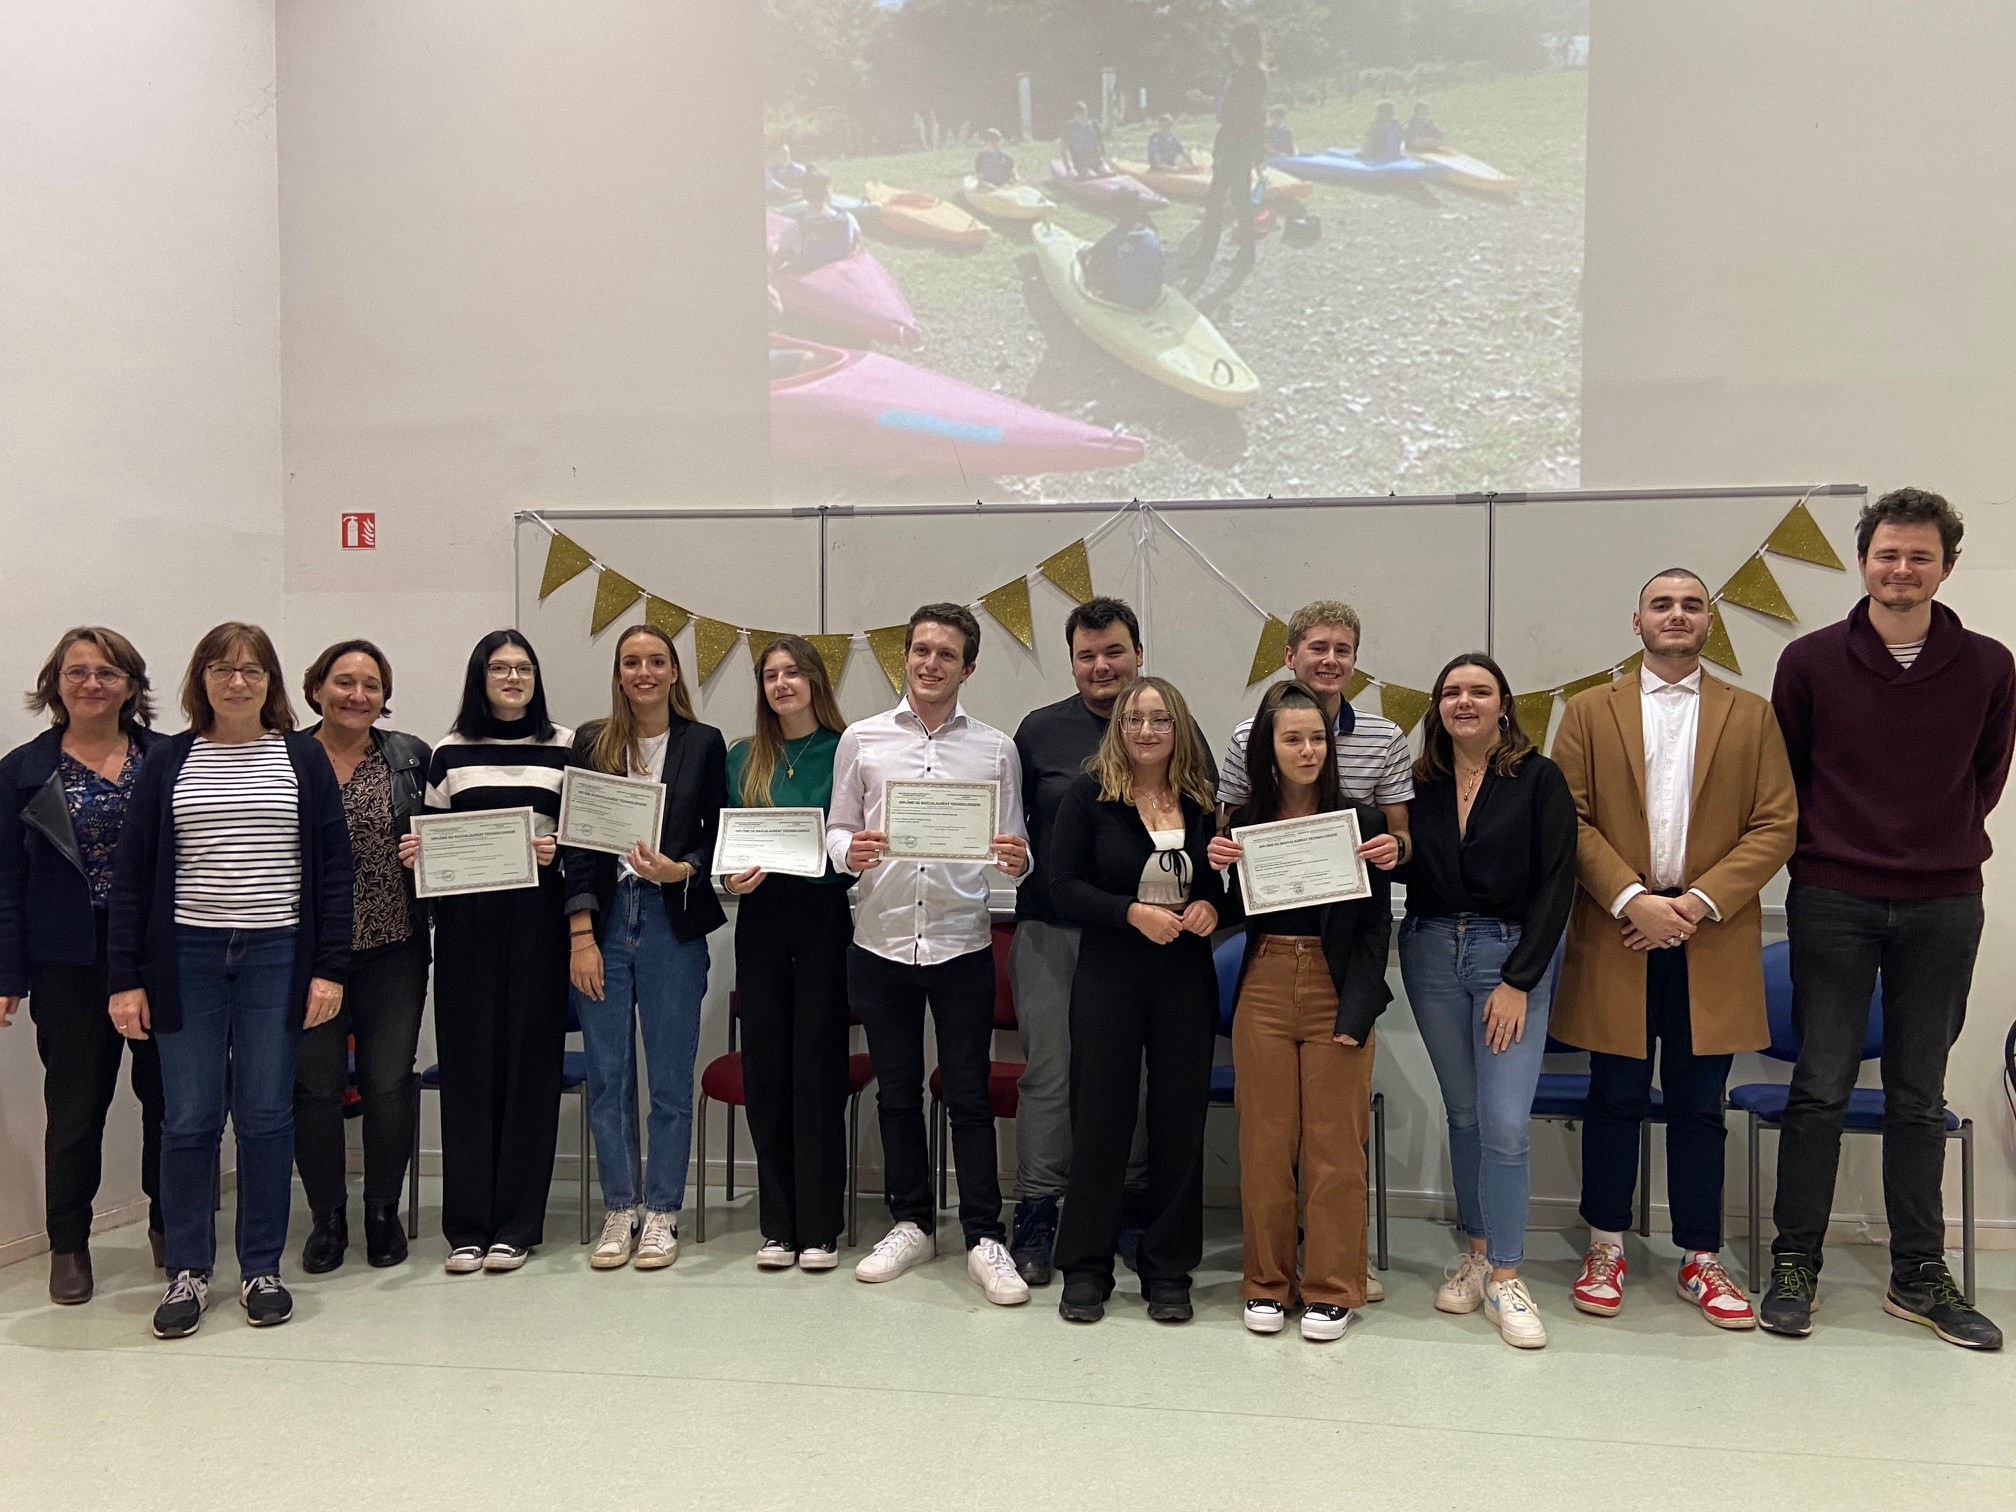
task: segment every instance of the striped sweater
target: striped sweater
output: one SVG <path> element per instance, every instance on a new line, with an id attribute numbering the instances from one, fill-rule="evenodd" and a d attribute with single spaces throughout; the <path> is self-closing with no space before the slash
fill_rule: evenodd
<path id="1" fill-rule="evenodd" d="M 573 731 L 559 726 L 544 742 L 530 737 L 471 739 L 450 732 L 434 748 L 425 799 L 427 809 L 463 812 L 530 807 L 534 812 L 534 833 L 541 836 L 555 834 L 559 817 L 561 785 L 573 739 Z"/>

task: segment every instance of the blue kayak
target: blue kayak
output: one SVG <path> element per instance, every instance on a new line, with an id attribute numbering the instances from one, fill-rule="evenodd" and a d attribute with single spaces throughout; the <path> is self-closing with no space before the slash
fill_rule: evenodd
<path id="1" fill-rule="evenodd" d="M 1420 192 L 1437 176 L 1434 167 L 1418 158 L 1403 156 L 1387 162 L 1372 163 L 1362 162 L 1354 149 L 1332 148 L 1321 153 L 1269 157 L 1268 166 L 1309 181 L 1341 185 L 1369 192 Z"/>

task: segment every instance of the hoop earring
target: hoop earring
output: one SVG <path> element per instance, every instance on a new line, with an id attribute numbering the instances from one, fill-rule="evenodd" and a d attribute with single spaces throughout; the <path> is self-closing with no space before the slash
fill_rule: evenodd
<path id="1" fill-rule="evenodd" d="M 1510 722 L 1508 715 L 1501 713 L 1498 722 L 1498 727 L 1502 734 L 1509 732 Z"/>

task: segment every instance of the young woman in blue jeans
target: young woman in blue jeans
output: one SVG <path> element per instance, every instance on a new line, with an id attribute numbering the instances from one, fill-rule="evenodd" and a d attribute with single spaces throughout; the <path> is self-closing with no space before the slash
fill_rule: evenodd
<path id="1" fill-rule="evenodd" d="M 1469 1245 L 1434 1299 L 1442 1311 L 1465 1314 L 1482 1307 L 1508 1343 L 1521 1349 L 1545 1346 L 1545 1329 L 1519 1272 L 1529 1203 L 1528 1128 L 1545 1045 L 1551 962 L 1573 899 L 1578 828 L 1572 796 L 1562 775 L 1521 729 L 1509 684 L 1499 666 L 1484 653 L 1465 653 L 1442 670 L 1426 720 L 1411 812 L 1412 856 L 1401 874 L 1408 892 L 1399 948 L 1404 985 L 1439 1082 L 1447 1116 L 1459 1223 Z"/>
<path id="2" fill-rule="evenodd" d="M 693 1112 L 693 1070 L 709 961 L 707 935 L 726 921 L 711 881 L 712 852 L 725 790 L 726 747 L 720 730 L 698 722 L 671 637 L 655 626 L 639 623 L 624 630 L 617 641 L 609 718 L 584 724 L 576 738 L 570 764 L 600 772 L 655 779 L 667 788 L 658 845 L 639 845 L 625 857 L 571 848 L 564 850 L 573 1006 L 582 1028 L 590 1101 L 590 1121 L 605 1206 L 604 1230 L 589 1260 L 596 1269 L 668 1267 L 677 1257 Z M 636 1134 L 636 1043 L 641 1031 L 650 1096 L 648 1172 L 644 1171 Z"/>

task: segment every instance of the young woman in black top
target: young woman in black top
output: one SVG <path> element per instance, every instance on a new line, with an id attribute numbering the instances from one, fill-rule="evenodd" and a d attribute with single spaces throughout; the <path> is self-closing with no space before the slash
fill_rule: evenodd
<path id="1" fill-rule="evenodd" d="M 1207 858 L 1214 827 L 1214 794 L 1204 749 L 1181 694 L 1164 679 L 1145 676 L 1125 689 L 1087 772 L 1068 787 L 1054 825 L 1050 870 L 1052 899 L 1063 919 L 1082 928 L 1071 1002 L 1072 1165 L 1055 1256 L 1065 1279 L 1059 1312 L 1070 1321 L 1096 1322 L 1112 1289 L 1122 1195 L 1145 1050 L 1147 1068 L 1148 1219 L 1137 1262 L 1151 1319 L 1189 1321 L 1191 1273 L 1202 1257 L 1202 1149 L 1216 1021 L 1216 981 L 1208 938 L 1217 925 L 1223 883 Z"/>
<path id="2" fill-rule="evenodd" d="M 1442 1311 L 1465 1314 L 1483 1307 L 1508 1343 L 1525 1349 L 1544 1346 L 1545 1330 L 1519 1273 L 1528 1208 L 1528 1126 L 1546 1039 L 1550 962 L 1564 929 L 1575 886 L 1578 817 L 1564 777 L 1520 728 L 1511 690 L 1502 670 L 1484 653 L 1468 653 L 1450 662 L 1437 679 L 1416 767 L 1411 822 L 1413 853 L 1401 875 L 1409 889 L 1399 945 L 1403 980 L 1446 1103 L 1459 1222 L 1469 1246 L 1434 1299 Z"/>

